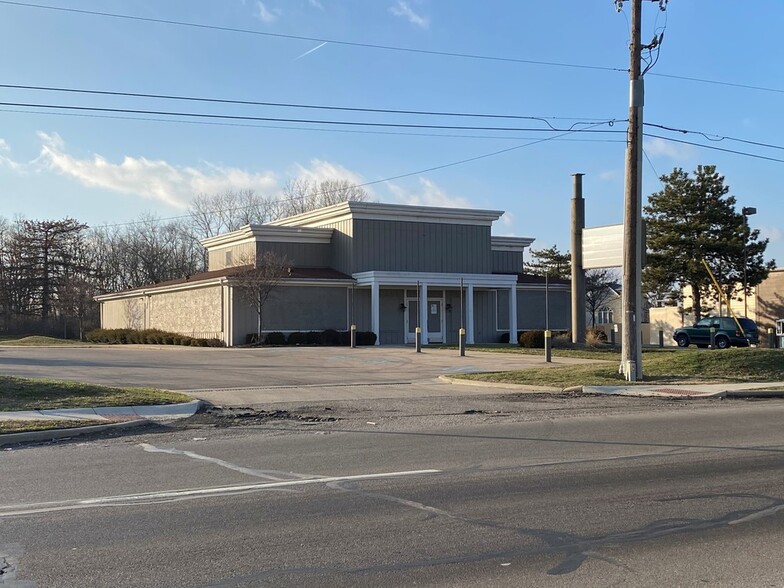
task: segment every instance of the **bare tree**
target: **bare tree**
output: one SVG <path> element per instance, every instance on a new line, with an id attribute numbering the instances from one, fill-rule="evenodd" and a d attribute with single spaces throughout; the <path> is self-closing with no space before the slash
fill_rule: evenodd
<path id="1" fill-rule="evenodd" d="M 276 212 L 279 217 L 290 216 L 347 201 L 367 201 L 370 197 L 364 188 L 348 180 L 342 179 L 330 179 L 317 182 L 304 179 L 290 180 L 284 187 L 283 192 L 284 197 L 280 207 Z"/>
<path id="2" fill-rule="evenodd" d="M 613 271 L 604 269 L 587 270 L 585 283 L 586 287 L 586 309 L 591 317 L 591 326 L 596 327 L 596 313 L 603 308 L 614 296 L 612 288 L 617 285 L 618 278 Z"/>
<path id="3" fill-rule="evenodd" d="M 190 223 L 195 239 L 201 239 L 236 230 L 245 225 L 255 223 L 259 224 L 273 220 L 276 216 L 277 207 L 273 201 L 258 194 L 252 188 L 242 190 L 230 190 L 213 195 L 201 194 L 196 196 L 191 203 L 189 211 L 191 217 Z"/>
<path id="4" fill-rule="evenodd" d="M 278 255 L 270 251 L 265 251 L 256 257 L 255 261 L 251 259 L 243 259 L 241 266 L 231 279 L 232 283 L 243 299 L 252 304 L 257 314 L 257 341 L 261 342 L 264 308 L 274 290 L 279 286 L 282 280 L 290 274 L 290 264 L 287 258 Z"/>

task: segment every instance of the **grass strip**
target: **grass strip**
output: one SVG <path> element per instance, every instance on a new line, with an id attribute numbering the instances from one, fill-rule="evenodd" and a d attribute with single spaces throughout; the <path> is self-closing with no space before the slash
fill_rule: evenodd
<path id="1" fill-rule="evenodd" d="M 183 394 L 150 388 L 127 388 L 111 387 L 75 382 L 19 378 L 7 376 L 0 376 L 0 411 L 13 411 L 102 407 L 171 404 L 192 401 L 191 397 Z"/>
<path id="2" fill-rule="evenodd" d="M 103 424 L 110 424 L 106 421 L 92 420 L 66 420 L 45 419 L 41 420 L 0 420 L 0 434 L 4 434 L 50 430 L 76 428 L 85 427 Z"/>
<path id="3" fill-rule="evenodd" d="M 16 338 L 0 339 L 0 345 L 7 346 L 57 346 L 80 345 L 84 345 L 84 343 L 80 341 L 71 339 L 65 339 L 43 336 L 28 336 L 21 338 Z"/>
<path id="4" fill-rule="evenodd" d="M 689 384 L 712 383 L 775 382 L 784 381 L 784 355 L 781 351 L 752 348 L 735 348 L 727 350 L 646 350 L 643 355 L 644 380 L 638 384 Z M 604 364 L 540 368 L 482 374 L 460 374 L 453 377 L 472 380 L 544 386 L 566 387 L 586 385 L 624 385 L 628 384 L 618 372 L 618 364 Z M 613 359 L 609 357 L 593 356 L 597 359 Z"/>

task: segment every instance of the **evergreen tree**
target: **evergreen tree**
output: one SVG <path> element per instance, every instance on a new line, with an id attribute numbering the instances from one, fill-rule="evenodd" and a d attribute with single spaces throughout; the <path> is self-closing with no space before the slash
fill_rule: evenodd
<path id="1" fill-rule="evenodd" d="M 532 262 L 525 264 L 525 268 L 527 272 L 534 275 L 543 276 L 547 275 L 550 279 L 557 279 L 570 280 L 571 276 L 571 257 L 569 252 L 563 253 L 559 251 L 557 246 L 537 250 L 531 249 Z"/>
<path id="2" fill-rule="evenodd" d="M 760 240 L 758 230 L 748 230 L 742 214 L 736 211 L 736 198 L 729 194 L 730 189 L 724 182 L 725 178 L 717 173 L 715 166 L 698 166 L 693 177 L 678 167 L 668 176 L 661 176 L 664 189 L 650 196 L 646 208 L 648 258 L 644 278 L 649 288 L 662 289 L 691 286 L 694 307 L 684 310 L 692 311 L 698 321 L 705 309 L 704 300 L 717 298 L 717 293 L 702 262 L 703 258 L 715 273 L 723 289 L 731 296 L 742 289 L 745 259 L 747 255 L 747 281 L 749 289 L 763 281 L 775 266 L 775 261 L 765 262 L 763 256 L 769 240 Z"/>

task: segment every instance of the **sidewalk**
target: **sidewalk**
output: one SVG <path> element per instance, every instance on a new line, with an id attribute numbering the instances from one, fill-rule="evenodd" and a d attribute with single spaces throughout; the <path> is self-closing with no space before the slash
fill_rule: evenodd
<path id="1" fill-rule="evenodd" d="M 600 394 L 642 397 L 701 398 L 744 397 L 784 397 L 784 382 L 770 382 L 764 383 L 707 384 L 699 385 L 694 384 L 684 385 L 639 385 L 617 386 L 582 386 L 582 392 L 588 394 Z"/>
<path id="2" fill-rule="evenodd" d="M 109 407 L 70 409 L 54 409 L 27 411 L 0 411 L 0 421 L 72 421 L 76 426 L 72 428 L 51 429 L 0 434 L 0 446 L 28 442 L 53 440 L 109 430 L 135 427 L 154 421 L 168 421 L 190 417 L 195 414 L 203 403 L 200 399 L 184 403 L 164 405 Z M 78 426 L 79 421 L 97 422 L 97 424 L 85 426 Z"/>

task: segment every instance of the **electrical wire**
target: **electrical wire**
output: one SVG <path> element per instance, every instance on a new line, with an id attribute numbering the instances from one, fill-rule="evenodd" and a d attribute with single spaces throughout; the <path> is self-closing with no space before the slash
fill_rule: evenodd
<path id="1" fill-rule="evenodd" d="M 616 120 L 608 120 L 597 123 L 574 123 L 570 128 L 562 129 L 554 128 L 551 124 L 549 129 L 537 128 L 473 126 L 467 125 L 439 125 L 404 123 L 392 123 L 357 121 L 342 121 L 311 119 L 303 119 L 203 113 L 98 107 L 32 103 L 0 102 L 0 106 L 51 109 L 82 112 L 95 112 L 165 116 L 173 116 L 204 119 L 276 122 L 353 126 L 362 127 L 441 129 L 446 130 L 472 130 L 510 132 L 558 132 L 571 131 L 597 133 L 619 133 L 625 131 L 606 129 L 576 129 L 580 125 L 588 125 L 592 127 L 606 124 L 613 126 Z"/>
<path id="2" fill-rule="evenodd" d="M 664 125 L 652 123 L 644 123 L 644 126 L 648 126 L 657 128 L 668 131 L 677 132 L 683 134 L 696 134 L 701 136 L 708 140 L 716 142 L 727 140 L 762 147 L 780 150 L 784 150 L 784 146 L 749 140 L 728 136 L 705 132 L 672 127 Z"/>
<path id="3" fill-rule="evenodd" d="M 597 122 L 605 119 L 585 117 L 568 117 L 538 116 L 456 112 L 409 110 L 355 107 L 272 102 L 176 95 L 129 92 L 44 86 L 11 84 L 0 84 L 0 88 L 37 91 L 123 97 L 145 98 L 219 104 L 243 105 L 336 111 L 434 116 L 476 118 L 536 120 L 549 124 L 548 120 L 563 120 Z"/>
<path id="4" fill-rule="evenodd" d="M 353 47 L 358 47 L 390 51 L 487 61 L 493 61 L 555 67 L 621 72 L 628 72 L 628 69 L 592 65 L 545 61 L 506 57 L 421 49 L 406 47 L 347 41 L 337 39 L 275 33 L 246 29 L 167 19 L 161 19 L 124 14 L 88 10 L 6 0 L 0 0 L 0 4 L 29 8 L 127 20 L 237 33 L 275 38 L 306 41 Z"/>
<path id="5" fill-rule="evenodd" d="M 538 144 L 558 139 L 573 133 L 582 132 L 577 130 L 571 130 L 555 136 L 542 138 L 518 145 L 472 157 L 393 176 L 354 185 L 359 188 L 380 184 L 457 166 L 493 157 Z M 102 224 L 101 227 L 131 226 L 144 223 L 148 221 L 131 221 L 123 223 Z M 175 216 L 156 219 L 158 222 L 162 221 L 177 220 L 192 217 L 191 213 Z M 292 202 L 301 198 L 287 198 L 267 202 L 273 204 Z M 248 207 L 237 207 L 228 209 L 216 209 L 211 212 L 228 212 L 245 209 Z M 340 190 L 328 190 L 320 192 L 315 196 L 321 196 L 331 194 Z"/>
<path id="6" fill-rule="evenodd" d="M 690 145 L 712 150 L 744 156 L 773 162 L 784 163 L 784 159 L 780 159 L 756 154 L 714 146 L 702 144 L 694 142 L 676 139 L 669 137 L 648 133 L 644 133 L 644 137 L 651 137 L 682 144 Z"/>
<path id="7" fill-rule="evenodd" d="M 533 137 L 444 133 L 418 133 L 414 132 L 324 128 L 300 126 L 272 125 L 191 120 L 185 120 L 145 117 L 107 115 L 67 112 L 41 111 L 0 108 L 0 112 L 54 116 L 117 120 L 124 120 L 181 124 L 228 127 L 307 131 L 330 133 L 362 134 L 435 138 L 457 138 L 503 140 L 534 140 Z M 609 139 L 563 138 L 555 140 L 569 142 L 626 143 L 625 139 Z"/>

